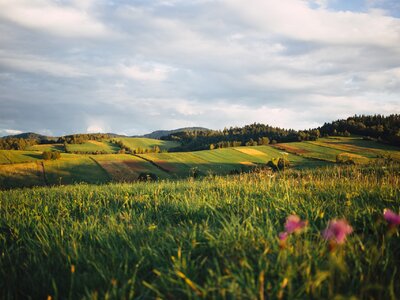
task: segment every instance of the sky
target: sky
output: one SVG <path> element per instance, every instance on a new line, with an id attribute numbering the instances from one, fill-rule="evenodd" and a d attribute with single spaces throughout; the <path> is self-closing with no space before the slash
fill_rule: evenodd
<path id="1" fill-rule="evenodd" d="M 30 131 L 56 136 L 74 133 L 103 132 L 137 135 L 160 129 L 171 129 L 189 126 L 200 126 L 214 129 L 249 124 L 256 122 L 287 128 L 300 129 L 314 128 L 327 122 L 357 114 L 385 114 L 400 113 L 400 0 L 120 0 L 0 0 L 0 136 Z"/>

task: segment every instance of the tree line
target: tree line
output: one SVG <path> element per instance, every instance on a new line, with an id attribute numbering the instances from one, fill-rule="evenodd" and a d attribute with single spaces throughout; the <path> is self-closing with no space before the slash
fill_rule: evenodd
<path id="1" fill-rule="evenodd" d="M 286 142 L 296 142 L 304 140 L 315 140 L 320 137 L 320 133 L 318 129 L 299 131 L 291 129 L 284 129 L 263 124 L 255 123 L 241 127 L 235 127 L 225 128 L 222 130 L 197 130 L 177 132 L 161 138 L 162 139 L 180 142 L 181 146 L 169 150 L 172 151 L 190 151 L 241 146 L 250 146 L 272 144 Z"/>
<path id="2" fill-rule="evenodd" d="M 373 138 L 386 143 L 397 146 L 400 146 L 400 114 L 394 114 L 387 116 L 377 114 L 375 115 L 357 115 L 344 119 L 337 120 L 330 123 L 326 123 L 318 129 L 322 135 L 337 136 L 349 136 L 350 134 L 363 136 Z"/>
<path id="3" fill-rule="evenodd" d="M 70 144 L 82 144 L 90 140 L 100 141 L 112 138 L 109 134 L 96 133 L 94 134 L 75 134 L 63 136 L 58 138 L 57 143 Z"/>
<path id="4" fill-rule="evenodd" d="M 38 141 L 35 139 L 14 138 L 13 138 L 0 138 L 0 149 L 3 150 L 24 150 L 29 147 L 38 144 Z"/>

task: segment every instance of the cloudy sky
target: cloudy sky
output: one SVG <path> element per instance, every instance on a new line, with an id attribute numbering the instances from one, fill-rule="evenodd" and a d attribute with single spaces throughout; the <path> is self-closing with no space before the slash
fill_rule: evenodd
<path id="1" fill-rule="evenodd" d="M 400 0 L 44 0 L 0 0 L 0 135 L 29 131 L 53 135 L 81 132 L 113 132 L 131 135 L 145 133 L 159 129 L 170 129 L 187 126 L 202 126 L 215 129 L 258 122 L 288 128 L 303 129 L 321 125 L 325 122 L 357 114 L 400 113 Z"/>

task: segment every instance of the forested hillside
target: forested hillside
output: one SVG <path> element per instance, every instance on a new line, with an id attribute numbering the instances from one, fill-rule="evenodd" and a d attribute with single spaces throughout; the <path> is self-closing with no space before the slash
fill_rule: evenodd
<path id="1" fill-rule="evenodd" d="M 400 146 L 400 114 L 393 114 L 388 116 L 378 115 L 371 115 L 367 116 L 363 115 L 351 117 L 339 120 L 329 123 L 325 123 L 322 127 L 318 128 L 322 135 L 331 135 L 329 136 L 341 135 L 346 136 L 352 134 L 372 137 L 390 144 Z"/>
<path id="2" fill-rule="evenodd" d="M 161 139 L 176 141 L 182 143 L 182 146 L 171 150 L 180 151 L 189 151 L 231 147 L 263 145 L 272 143 L 272 144 L 284 142 L 295 142 L 305 140 L 315 140 L 321 135 L 317 129 L 302 131 L 297 131 L 290 129 L 284 129 L 263 124 L 257 123 L 256 123 L 242 127 L 234 127 L 226 128 L 223 130 L 210 130 L 204 131 L 200 130 L 196 131 L 185 131 L 171 134 Z"/>

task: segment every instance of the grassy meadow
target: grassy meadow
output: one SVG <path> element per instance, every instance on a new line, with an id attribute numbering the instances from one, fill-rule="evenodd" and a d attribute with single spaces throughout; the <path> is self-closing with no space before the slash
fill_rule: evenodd
<path id="1" fill-rule="evenodd" d="M 0 150 L 0 165 L 3 164 L 16 164 L 21 163 L 32 162 L 40 160 L 42 157 L 41 153 L 40 153 L 36 151 L 31 151 L 11 150 Z"/>
<path id="2" fill-rule="evenodd" d="M 126 184 L 80 185 L 0 191 L 0 298 L 67 299 L 202 299 L 396 299 L 400 293 L 400 238 L 398 229 L 389 229 L 381 213 L 387 207 L 398 213 L 400 206 L 400 166 L 396 164 L 361 166 L 334 166 L 272 173 L 268 171 L 231 176 L 209 176 L 199 180 L 192 179 Z M 333 248 L 322 237 L 321 232 L 333 218 L 345 218 L 355 230 L 344 243 Z M 283 247 L 279 242 L 278 234 L 283 231 L 286 218 L 291 214 L 296 214 L 309 223 L 304 232 L 290 235 Z"/>
<path id="3" fill-rule="evenodd" d="M 54 151 L 65 152 L 65 149 L 64 144 L 37 144 L 39 145 L 34 145 L 29 147 L 27 150 L 34 151 L 42 151 L 40 152 L 47 151 Z"/>

